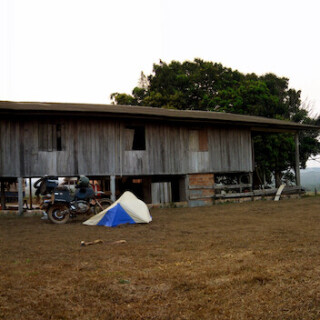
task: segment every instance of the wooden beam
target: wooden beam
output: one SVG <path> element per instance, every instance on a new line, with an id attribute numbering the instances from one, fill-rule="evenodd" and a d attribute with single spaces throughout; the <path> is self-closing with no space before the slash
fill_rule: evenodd
<path id="1" fill-rule="evenodd" d="M 30 177 L 29 179 L 29 198 L 30 210 L 34 209 L 33 208 L 32 193 L 32 181 Z"/>
<path id="2" fill-rule="evenodd" d="M 5 210 L 6 209 L 5 200 L 5 195 L 4 180 L 2 179 L 0 180 L 1 184 L 1 206 L 2 210 Z"/>
<path id="3" fill-rule="evenodd" d="M 300 168 L 299 151 L 299 135 L 297 131 L 295 134 L 295 166 L 296 184 L 297 186 L 301 186 L 300 173 Z"/>
<path id="4" fill-rule="evenodd" d="M 213 188 L 218 190 L 219 189 L 234 189 L 247 188 L 251 188 L 252 190 L 252 183 L 248 183 L 250 184 L 243 184 L 227 185 L 215 185 Z M 212 188 L 211 186 L 210 189 L 212 189 Z M 201 188 L 204 189 L 206 188 Z M 191 187 L 190 189 L 192 189 Z"/>
<path id="5" fill-rule="evenodd" d="M 116 201 L 116 187 L 115 180 L 116 182 L 115 176 L 110 176 L 110 183 L 111 199 L 112 201 Z"/>
<path id="6" fill-rule="evenodd" d="M 185 175 L 185 191 L 186 199 L 188 202 L 188 206 L 190 206 L 190 198 L 189 183 L 189 175 Z"/>
<path id="7" fill-rule="evenodd" d="M 20 177 L 18 179 L 18 209 L 19 215 L 23 215 L 23 179 L 24 178 Z"/>
<path id="8" fill-rule="evenodd" d="M 249 172 L 249 178 L 250 190 L 253 191 L 253 172 Z"/>
<path id="9" fill-rule="evenodd" d="M 251 131 L 258 132 L 263 132 L 280 133 L 294 133 L 297 132 L 293 129 L 278 128 L 262 127 L 251 127 Z"/>
<path id="10" fill-rule="evenodd" d="M 216 194 L 214 197 L 217 199 L 221 199 L 236 198 L 251 197 L 253 200 L 253 197 L 258 196 L 274 196 L 277 191 L 276 187 L 271 189 L 258 190 L 254 190 L 251 192 L 242 193 L 238 193 Z M 296 186 L 292 186 L 294 187 L 287 187 L 283 190 L 282 194 L 286 195 L 293 194 L 300 194 L 301 192 L 301 188 Z"/>

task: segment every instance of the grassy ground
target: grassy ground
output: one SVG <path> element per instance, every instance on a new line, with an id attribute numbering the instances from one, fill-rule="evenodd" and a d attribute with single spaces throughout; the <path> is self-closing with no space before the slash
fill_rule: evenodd
<path id="1" fill-rule="evenodd" d="M 152 211 L 154 221 L 148 225 L 126 225 L 114 228 L 84 226 L 78 221 L 62 225 L 54 225 L 38 218 L 0 217 L 0 319 L 233 319 L 320 319 L 320 197 L 312 197 L 299 200 L 218 205 L 204 208 L 157 209 Z M 101 238 L 105 243 L 86 247 L 80 247 L 80 240 L 90 241 Z M 126 244 L 111 244 L 118 240 L 127 240 Z"/>

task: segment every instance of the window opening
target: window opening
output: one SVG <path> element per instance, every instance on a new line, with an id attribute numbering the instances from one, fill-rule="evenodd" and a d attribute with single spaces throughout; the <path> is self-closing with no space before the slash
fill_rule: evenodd
<path id="1" fill-rule="evenodd" d="M 141 126 L 129 126 L 131 127 L 126 127 L 126 150 L 146 150 L 145 133 L 145 128 Z"/>
<path id="2" fill-rule="evenodd" d="M 56 124 L 40 123 L 39 125 L 38 136 L 39 150 L 42 151 L 62 151 L 63 149 L 62 143 L 63 139 L 62 132 L 62 125 L 60 124 Z"/>

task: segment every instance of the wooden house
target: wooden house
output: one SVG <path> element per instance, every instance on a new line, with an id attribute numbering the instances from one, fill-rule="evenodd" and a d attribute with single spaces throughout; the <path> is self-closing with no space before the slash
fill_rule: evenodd
<path id="1" fill-rule="evenodd" d="M 252 174 L 254 167 L 252 133 L 256 131 L 289 132 L 295 133 L 312 127 L 296 123 L 265 118 L 214 112 L 192 111 L 183 111 L 132 106 L 58 103 L 18 102 L 0 101 L 0 179 L 38 177 L 45 175 L 54 175 L 62 177 L 76 176 L 83 174 L 95 179 L 105 179 L 113 199 L 125 189 L 131 190 L 148 203 L 157 203 L 187 201 L 190 206 L 204 205 L 212 203 L 214 192 L 214 175 L 233 173 L 247 176 L 247 185 L 252 187 Z M 296 184 L 300 185 L 298 173 Z"/>

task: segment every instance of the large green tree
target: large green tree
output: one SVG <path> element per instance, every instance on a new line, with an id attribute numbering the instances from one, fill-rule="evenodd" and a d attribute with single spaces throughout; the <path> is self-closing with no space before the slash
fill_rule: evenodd
<path id="1" fill-rule="evenodd" d="M 123 93 L 114 93 L 110 96 L 114 104 L 149 106 L 161 108 L 171 108 L 181 110 L 200 110 L 224 112 L 252 115 L 280 119 L 309 124 L 318 124 L 319 120 L 310 117 L 307 110 L 301 105 L 301 92 L 289 87 L 289 79 L 270 73 L 260 76 L 254 74 L 246 74 L 225 67 L 221 64 L 196 59 L 192 61 L 181 62 L 173 61 L 168 64 L 161 61 L 153 66 L 153 73 L 146 77 L 142 72 L 138 86 L 134 88 L 131 95 Z M 263 176 L 270 182 L 271 174 L 275 175 L 278 184 L 283 173 L 295 167 L 294 158 L 294 137 L 289 134 L 260 134 L 254 136 L 256 166 L 259 177 Z M 314 156 L 320 152 L 320 144 L 317 139 L 318 132 L 308 131 L 300 134 L 300 164 L 303 169 L 309 157 Z"/>

